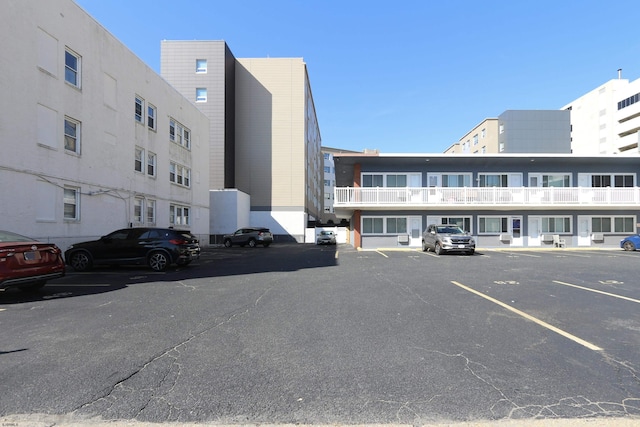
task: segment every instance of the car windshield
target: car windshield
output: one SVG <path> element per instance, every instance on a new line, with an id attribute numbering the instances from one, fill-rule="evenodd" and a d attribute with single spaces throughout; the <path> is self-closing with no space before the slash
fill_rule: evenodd
<path id="1" fill-rule="evenodd" d="M 35 241 L 34 239 L 14 233 L 6 231 L 0 230 L 0 242 L 31 242 Z"/>
<path id="2" fill-rule="evenodd" d="M 452 226 L 449 226 L 445 227 L 437 227 L 437 232 L 440 234 L 464 234 L 463 230 L 461 228 Z"/>
<path id="3" fill-rule="evenodd" d="M 322 231 L 321 234 L 322 235 L 330 236 L 334 234 L 333 233 L 332 231 Z"/>

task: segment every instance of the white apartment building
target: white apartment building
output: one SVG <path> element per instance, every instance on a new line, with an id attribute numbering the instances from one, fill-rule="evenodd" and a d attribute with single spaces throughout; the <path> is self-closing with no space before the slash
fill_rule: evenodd
<path id="1" fill-rule="evenodd" d="M 323 152 L 324 162 L 324 213 L 323 218 L 334 220 L 335 218 L 333 205 L 333 201 L 335 184 L 335 164 L 332 152 Z"/>
<path id="2" fill-rule="evenodd" d="M 164 78 L 198 106 L 211 120 L 211 208 L 210 229 L 212 242 L 218 241 L 221 235 L 245 226 L 264 226 L 270 228 L 278 240 L 304 241 L 307 224 L 320 218 L 323 210 L 323 163 L 320 134 L 306 64 L 301 58 L 234 58 L 224 41 L 163 41 L 161 45 L 161 73 Z"/>
<path id="3" fill-rule="evenodd" d="M 562 107 L 562 109 L 571 111 L 571 144 L 573 153 L 579 155 L 607 155 L 611 154 L 636 155 L 640 153 L 638 146 L 640 135 L 640 79 L 631 82 L 626 79 L 619 78 L 611 80 Z"/>
<path id="4" fill-rule="evenodd" d="M 198 108 L 160 77 L 83 10 L 71 0 L 20 0 L 5 4 L 0 19 L 0 36 L 3 41 L 0 58 L 0 73 L 4 100 L 0 105 L 0 142 L 2 149 L 0 160 L 0 214 L 3 219 L 3 228 L 46 241 L 52 241 L 64 249 L 71 243 L 98 237 L 116 229 L 134 226 L 157 226 L 189 229 L 206 243 L 209 230 L 209 120 Z"/>

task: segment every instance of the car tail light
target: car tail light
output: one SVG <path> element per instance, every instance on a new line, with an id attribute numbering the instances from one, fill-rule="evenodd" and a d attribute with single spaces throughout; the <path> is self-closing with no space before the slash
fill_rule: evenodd
<path id="1" fill-rule="evenodd" d="M 259 232 L 258 234 L 259 236 L 263 236 L 263 232 Z"/>
<path id="2" fill-rule="evenodd" d="M 188 241 L 183 239 L 170 239 L 169 242 L 176 245 L 184 245 L 188 243 Z"/>

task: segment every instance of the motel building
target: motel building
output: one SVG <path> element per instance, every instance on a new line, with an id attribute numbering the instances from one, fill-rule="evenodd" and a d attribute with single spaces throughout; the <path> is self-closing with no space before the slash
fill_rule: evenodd
<path id="1" fill-rule="evenodd" d="M 568 154 L 505 154 L 479 155 L 365 153 L 334 154 L 336 181 L 334 193 L 334 208 L 336 217 L 350 220 L 349 242 L 355 247 L 364 249 L 387 248 L 420 248 L 422 232 L 431 224 L 451 224 L 459 226 L 473 235 L 479 248 L 572 247 L 617 248 L 622 237 L 637 233 L 640 207 L 640 190 L 638 183 L 640 160 L 637 156 L 579 156 Z"/>

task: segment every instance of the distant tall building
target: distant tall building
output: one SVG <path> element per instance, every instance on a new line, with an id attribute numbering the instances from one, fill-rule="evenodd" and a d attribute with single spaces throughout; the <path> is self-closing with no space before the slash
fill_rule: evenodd
<path id="1" fill-rule="evenodd" d="M 571 120 L 571 136 L 573 153 L 581 155 L 621 154 L 626 155 L 636 155 L 640 153 L 638 143 L 640 139 L 640 79 L 630 82 L 626 79 L 617 78 L 609 81 L 564 106 L 562 109 L 570 112 Z"/>
<path id="2" fill-rule="evenodd" d="M 323 160 L 321 150 L 321 138 L 306 65 L 302 58 L 234 58 L 224 41 L 163 41 L 161 47 L 161 75 L 200 108 L 211 121 L 210 142 L 211 234 L 215 236 L 231 231 L 237 227 L 256 225 L 269 227 L 278 237 L 303 241 L 308 220 L 318 220 L 323 210 Z"/>
<path id="3" fill-rule="evenodd" d="M 493 118 L 486 119 L 475 127 L 456 143 L 447 149 L 444 153 L 461 154 L 516 153 L 571 153 L 570 126 L 570 115 L 568 111 L 554 110 L 506 110 L 497 119 Z"/>

